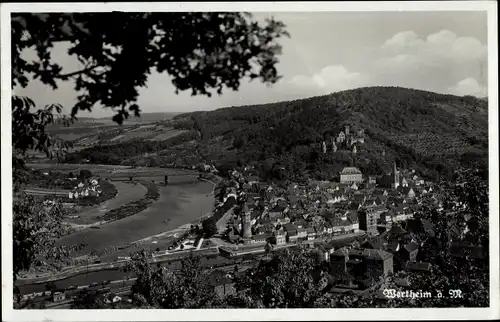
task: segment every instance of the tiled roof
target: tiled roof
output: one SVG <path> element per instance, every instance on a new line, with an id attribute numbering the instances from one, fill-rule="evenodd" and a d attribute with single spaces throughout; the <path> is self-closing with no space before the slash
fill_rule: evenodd
<path id="1" fill-rule="evenodd" d="M 348 226 L 353 224 L 348 220 L 347 219 L 345 220 L 341 220 L 340 222 L 340 226 Z"/>
<path id="2" fill-rule="evenodd" d="M 428 262 L 407 262 L 406 266 L 406 270 L 413 271 L 428 271 L 431 269 L 432 265 Z"/>
<path id="3" fill-rule="evenodd" d="M 389 233 L 399 235 L 403 235 L 407 233 L 407 231 L 403 229 L 404 228 L 398 225 L 394 225 L 389 232 Z"/>
<path id="4" fill-rule="evenodd" d="M 362 244 L 363 247 L 375 249 L 381 249 L 383 246 L 384 240 L 378 237 L 374 237 L 376 238 L 372 238 L 366 241 Z"/>
<path id="5" fill-rule="evenodd" d="M 389 259 L 393 257 L 393 255 L 387 252 L 382 250 L 372 249 L 363 249 L 355 248 L 347 249 L 343 247 L 334 252 L 332 255 L 337 255 L 337 256 L 341 255 L 356 256 L 362 257 L 370 259 L 380 260 L 384 260 Z"/>
<path id="6" fill-rule="evenodd" d="M 362 174 L 360 170 L 355 167 L 346 167 L 342 170 L 341 174 Z"/>
<path id="7" fill-rule="evenodd" d="M 418 249 L 419 247 L 419 245 L 413 242 L 409 242 L 411 243 L 405 245 L 404 247 L 408 252 L 412 252 Z"/>
<path id="8" fill-rule="evenodd" d="M 381 250 L 375 250 L 365 249 L 363 253 L 364 256 L 369 258 L 376 259 L 380 259 L 385 260 L 393 257 L 393 255 L 385 251 Z"/>

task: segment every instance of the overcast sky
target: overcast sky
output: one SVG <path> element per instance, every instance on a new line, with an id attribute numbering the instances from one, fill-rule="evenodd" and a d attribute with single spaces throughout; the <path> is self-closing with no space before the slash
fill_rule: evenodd
<path id="1" fill-rule="evenodd" d="M 292 38 L 282 40 L 283 50 L 278 67 L 279 72 L 284 76 L 279 83 L 271 87 L 255 82 L 244 82 L 238 92 L 226 91 L 222 96 L 204 97 L 191 97 L 189 92 L 175 94 L 168 75 L 153 73 L 150 77 L 147 88 L 141 88 L 138 102 L 143 112 L 183 112 L 197 110 L 211 110 L 222 107 L 263 103 L 315 96 L 364 86 L 393 85 L 459 95 L 487 96 L 487 18 L 485 12 L 362 12 L 352 13 L 340 12 L 336 13 L 293 13 L 253 14 L 256 19 L 261 20 L 271 15 L 285 23 Z M 59 89 L 55 91 L 35 81 L 25 89 L 15 89 L 15 94 L 31 96 L 38 104 L 61 103 L 68 112 L 75 102 L 76 93 L 71 82 L 59 83 Z M 64 71 L 78 70 L 78 61 L 66 54 L 66 44 L 54 47 L 53 57 L 64 67 Z M 95 108 L 91 116 L 98 117 L 113 115 L 108 109 Z M 81 117 L 90 115 L 82 112 Z"/>

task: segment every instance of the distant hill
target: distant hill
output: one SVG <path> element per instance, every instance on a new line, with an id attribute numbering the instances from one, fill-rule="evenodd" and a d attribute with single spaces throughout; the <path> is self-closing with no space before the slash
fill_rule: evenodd
<path id="1" fill-rule="evenodd" d="M 69 141 L 73 141 L 93 136 L 102 135 L 108 132 L 113 133 L 117 136 L 121 130 L 121 132 L 130 130 L 134 127 L 142 125 L 167 121 L 179 113 L 169 112 L 163 113 L 144 113 L 139 117 L 131 116 L 120 126 L 112 120 L 112 117 L 95 118 L 87 117 L 78 117 L 76 121 L 69 126 L 65 126 L 62 122 L 57 122 L 46 127 L 48 132 L 62 139 Z"/>
<path id="2" fill-rule="evenodd" d="M 365 174 L 380 174 L 388 171 L 392 162 L 396 161 L 401 168 L 413 168 L 430 177 L 446 174 L 458 166 L 474 166 L 485 167 L 487 160 L 488 135 L 487 102 L 470 96 L 460 97 L 397 87 L 367 87 L 327 95 L 292 101 L 249 106 L 223 108 L 213 111 L 185 113 L 174 116 L 170 123 L 175 129 L 188 131 L 181 137 L 154 143 L 141 141 L 106 147 L 105 151 L 99 148 L 84 151 L 86 156 L 93 155 L 95 164 L 108 159 L 107 154 L 112 155 L 123 164 L 190 165 L 199 162 L 213 162 L 220 168 L 228 168 L 242 164 L 255 164 L 260 174 L 266 176 L 277 172 L 296 179 L 301 176 L 328 179 L 332 178 L 345 166 L 354 165 L 362 169 Z M 357 153 L 353 154 L 351 150 L 341 150 L 322 154 L 317 145 L 324 141 L 329 143 L 347 124 L 352 134 L 364 129 L 365 142 L 357 145 Z"/>
<path id="3" fill-rule="evenodd" d="M 146 123 L 151 122 L 157 122 L 171 119 L 175 116 L 181 113 L 177 112 L 161 112 L 159 113 L 141 113 L 140 117 L 130 116 L 128 120 L 125 122 L 142 122 Z"/>
<path id="4" fill-rule="evenodd" d="M 487 158 L 488 135 L 487 102 L 473 97 L 460 97 L 397 87 L 366 87 L 327 95 L 292 101 L 251 106 L 223 108 L 213 111 L 182 114 L 174 117 L 174 121 L 200 130 L 206 139 L 220 136 L 223 140 L 232 139 L 239 151 L 239 158 L 243 161 L 266 159 L 272 157 L 283 165 L 292 167 L 296 165 L 303 167 L 302 171 L 322 172 L 321 168 L 334 168 L 337 172 L 340 167 L 352 163 L 370 172 L 385 172 L 394 159 L 401 167 L 414 167 L 426 172 L 442 172 L 451 166 L 468 165 L 477 161 L 484 163 Z M 338 152 L 319 157 L 307 151 L 306 147 L 337 135 L 347 124 L 353 131 L 364 129 L 367 141 L 358 148 L 359 152 L 354 155 Z"/>

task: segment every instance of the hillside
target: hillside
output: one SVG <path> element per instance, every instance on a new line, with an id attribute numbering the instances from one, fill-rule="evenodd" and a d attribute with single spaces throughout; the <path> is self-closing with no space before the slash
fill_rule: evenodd
<path id="1" fill-rule="evenodd" d="M 162 141 L 177 136 L 187 131 L 174 128 L 163 122 L 149 122 L 133 120 L 122 125 L 118 125 L 112 121 L 107 119 L 89 119 L 84 121 L 80 120 L 69 126 L 65 126 L 58 124 L 52 124 L 47 127 L 49 133 L 59 138 L 72 143 L 75 150 L 85 149 L 85 148 L 102 145 L 114 145 L 132 141 L 142 140 L 147 141 Z"/>
<path id="2" fill-rule="evenodd" d="M 177 112 L 160 112 L 156 113 L 141 113 L 140 117 L 131 116 L 127 122 L 157 122 L 167 120 L 172 118 L 179 114 L 181 114 Z"/>
<path id="3" fill-rule="evenodd" d="M 184 141 L 177 137 L 138 149 L 123 145 L 107 146 L 106 153 L 115 153 L 126 158 L 121 158 L 123 164 L 148 163 L 163 165 L 203 162 L 214 162 L 220 167 L 229 167 L 243 163 L 254 163 L 259 165 L 262 176 L 278 172 L 294 177 L 301 174 L 324 179 L 332 178 L 343 166 L 355 164 L 368 174 L 379 174 L 388 171 L 390 164 L 395 160 L 401 168 L 416 168 L 419 172 L 432 177 L 446 173 L 458 166 L 486 165 L 488 141 L 487 102 L 473 97 L 460 97 L 395 87 L 367 87 L 299 100 L 251 106 L 224 108 L 207 112 L 196 112 L 177 115 L 168 124 L 179 130 L 185 130 Z M 364 129 L 364 144 L 357 144 L 357 153 L 340 149 L 336 152 L 330 151 L 325 154 L 311 145 L 324 141 L 331 142 L 331 136 L 336 137 L 345 125 L 349 126 L 352 134 Z M 87 151 L 85 155 L 102 154 L 102 149 L 96 147 Z M 90 158 L 97 164 L 99 158 Z M 139 139 L 134 144 L 141 144 Z M 276 171 L 282 168 L 286 171 Z"/>

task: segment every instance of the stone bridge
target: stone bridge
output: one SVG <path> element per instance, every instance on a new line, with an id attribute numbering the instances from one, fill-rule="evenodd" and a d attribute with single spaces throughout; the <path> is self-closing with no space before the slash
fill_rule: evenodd
<path id="1" fill-rule="evenodd" d="M 194 180 L 202 178 L 202 173 L 194 171 L 172 171 L 164 170 L 166 171 L 150 172 L 136 172 L 113 174 L 109 177 L 113 181 L 124 181 L 140 179 L 147 180 L 151 180 L 168 182 L 170 178 L 175 181 L 179 181 L 179 179 L 185 179 Z"/>

